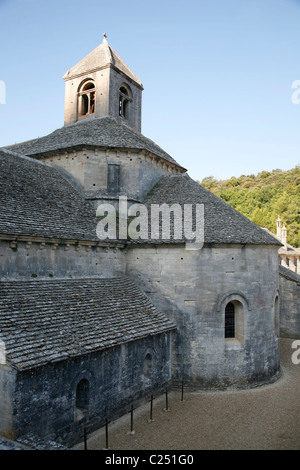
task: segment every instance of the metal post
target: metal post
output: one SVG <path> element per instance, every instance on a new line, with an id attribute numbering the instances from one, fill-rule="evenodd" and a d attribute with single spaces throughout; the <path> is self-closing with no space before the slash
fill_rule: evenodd
<path id="1" fill-rule="evenodd" d="M 155 421 L 153 419 L 153 399 L 154 399 L 153 395 L 151 395 L 150 404 L 150 417 L 149 422 Z"/>
<path id="2" fill-rule="evenodd" d="M 83 436 L 80 437 L 83 437 L 84 441 L 84 450 L 87 450 L 87 430 L 85 426 L 84 429 Z"/>
<path id="3" fill-rule="evenodd" d="M 181 402 L 183 403 L 184 402 L 183 395 L 184 386 L 184 382 L 182 379 L 181 390 Z"/>
<path id="4" fill-rule="evenodd" d="M 165 411 L 171 411 L 169 410 L 168 401 L 168 390 L 167 386 L 165 390 L 166 400 L 166 406 L 164 410 Z"/>
<path id="5" fill-rule="evenodd" d="M 135 433 L 134 429 L 133 428 L 133 414 L 134 408 L 132 404 L 131 407 L 131 411 L 130 409 L 131 417 L 131 426 L 130 435 L 134 435 Z"/>
<path id="6" fill-rule="evenodd" d="M 108 446 L 108 421 L 107 417 L 105 421 L 106 431 L 106 449 L 110 448 Z"/>

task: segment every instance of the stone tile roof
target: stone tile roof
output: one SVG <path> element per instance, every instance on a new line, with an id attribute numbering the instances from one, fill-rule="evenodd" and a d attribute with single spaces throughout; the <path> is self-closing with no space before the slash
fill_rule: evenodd
<path id="1" fill-rule="evenodd" d="M 29 156 L 49 155 L 57 153 L 61 150 L 94 147 L 114 148 L 138 150 L 145 150 L 152 153 L 161 158 L 182 168 L 175 160 L 155 143 L 127 125 L 120 119 L 107 116 L 99 118 L 91 118 L 68 125 L 58 129 L 46 136 L 6 147 L 8 149 Z"/>
<path id="2" fill-rule="evenodd" d="M 128 77 L 135 82 L 142 88 L 143 88 L 142 82 L 140 80 L 131 70 L 124 62 L 114 50 L 109 46 L 106 36 L 104 36 L 103 42 L 99 45 L 84 58 L 65 73 L 63 78 L 66 80 L 79 76 L 83 74 L 87 74 L 98 70 L 106 66 L 113 66 L 123 73 Z"/>
<path id="3" fill-rule="evenodd" d="M 60 174 L 57 170 L 34 159 L 22 156 L 4 149 L 0 149 L 0 233 L 5 234 L 27 235 L 80 240 L 97 240 L 96 231 L 97 220 L 94 207 L 76 190 Z"/>
<path id="4" fill-rule="evenodd" d="M 298 285 L 300 285 L 300 274 L 297 273 L 281 265 L 279 265 L 279 273 L 281 276 L 293 281 L 297 282 Z"/>
<path id="5" fill-rule="evenodd" d="M 191 178 L 186 173 L 177 175 L 163 176 L 155 186 L 149 193 L 144 201 L 145 205 L 150 208 L 151 204 L 166 204 L 170 206 L 173 204 L 180 204 L 183 209 L 183 204 L 204 204 L 204 242 L 209 243 L 227 243 L 250 244 L 268 244 L 281 246 L 280 241 L 255 224 Z M 195 225 L 195 216 L 193 222 Z"/>
<path id="6" fill-rule="evenodd" d="M 10 440 L 9 439 L 2 436 L 0 436 L 0 451 L 4 451 L 9 450 L 9 451 L 22 450 L 29 450 L 30 448 L 26 446 L 19 442 Z"/>
<path id="7" fill-rule="evenodd" d="M 175 325 L 152 305 L 144 293 L 128 278 L 98 279 L 43 280 L 37 281 L 13 281 L 0 283 L 0 337 L 5 344 L 6 360 L 18 369 L 24 370 L 90 353 L 175 329 Z"/>
<path id="8" fill-rule="evenodd" d="M 7 234 L 38 236 L 76 240 L 86 240 L 99 241 L 96 234 L 96 229 L 98 221 L 93 205 L 88 201 L 55 169 L 34 159 L 20 155 L 4 149 L 0 149 L 0 233 Z M 238 243 L 271 244 L 282 246 L 278 239 L 256 225 L 220 199 L 193 180 L 186 174 L 162 177 L 158 183 L 150 192 L 144 202 L 148 207 L 152 204 L 204 204 L 205 217 L 204 221 L 205 243 Z M 155 243 L 161 240 L 148 240 Z M 170 239 L 173 242 L 183 241 Z"/>

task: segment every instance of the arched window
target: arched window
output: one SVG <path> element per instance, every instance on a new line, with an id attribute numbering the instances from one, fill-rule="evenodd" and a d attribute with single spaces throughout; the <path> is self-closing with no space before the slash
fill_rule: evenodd
<path id="1" fill-rule="evenodd" d="M 131 91 L 129 87 L 124 84 L 120 87 L 119 92 L 119 115 L 127 120 L 129 116 L 129 110 L 130 102 L 132 101 L 131 96 Z"/>
<path id="2" fill-rule="evenodd" d="M 88 413 L 89 405 L 89 381 L 86 379 L 81 379 L 77 385 L 76 390 L 76 408 L 79 413 L 80 416 L 83 417 Z"/>
<path id="3" fill-rule="evenodd" d="M 229 298 L 225 306 L 224 336 L 227 341 L 228 339 L 228 344 L 231 344 L 233 339 L 241 345 L 245 344 L 244 343 L 245 326 L 244 307 L 245 309 L 244 300 L 243 303 L 239 300 L 235 299 L 229 300 Z M 241 300 L 243 299 L 240 297 Z"/>
<path id="4" fill-rule="evenodd" d="M 147 354 L 144 361 L 144 374 L 145 378 L 149 379 L 152 377 L 153 369 L 153 359 L 151 354 L 149 353 L 147 353 Z"/>
<path id="5" fill-rule="evenodd" d="M 235 336 L 235 307 L 233 303 L 234 302 L 230 302 L 226 305 L 225 310 L 225 338 L 234 338 Z"/>
<path id="6" fill-rule="evenodd" d="M 86 116 L 93 114 L 94 114 L 95 110 L 95 85 L 93 81 L 90 80 L 86 82 L 80 87 L 78 94 L 78 113 L 79 117 Z"/>

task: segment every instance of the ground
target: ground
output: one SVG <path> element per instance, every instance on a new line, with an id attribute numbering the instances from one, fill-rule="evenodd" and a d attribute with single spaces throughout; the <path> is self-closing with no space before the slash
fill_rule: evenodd
<path id="1" fill-rule="evenodd" d="M 131 425 L 130 418 L 130 413 L 118 420 L 109 424 L 108 429 L 108 445 L 111 450 L 233 450 L 300 450 L 300 430 L 299 426 L 300 410 L 300 364 L 296 365 L 292 363 L 292 355 L 295 350 L 291 348 L 293 340 L 289 339 L 281 339 L 281 361 L 282 373 L 281 378 L 274 383 L 248 390 L 236 391 L 202 392 L 185 393 L 181 402 L 181 391 L 173 391 L 168 394 L 168 402 L 170 411 L 165 411 L 166 402 L 165 395 L 154 397 L 153 408 L 153 421 L 149 423 L 150 413 L 150 404 L 146 404 L 135 410 L 133 414 L 133 424 L 134 434 L 130 434 Z M 105 449 L 106 445 L 105 429 L 103 428 L 88 436 L 87 445 L 88 449 Z M 79 444 L 73 448 L 77 450 L 83 449 L 83 444 Z"/>

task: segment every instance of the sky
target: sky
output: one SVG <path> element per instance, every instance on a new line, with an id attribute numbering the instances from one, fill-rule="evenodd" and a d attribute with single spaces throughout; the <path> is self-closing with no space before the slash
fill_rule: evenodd
<path id="1" fill-rule="evenodd" d="M 64 116 L 64 73 L 100 44 L 106 31 L 108 43 L 139 78 L 143 82 L 142 133 L 168 152 L 179 164 L 187 169 L 190 176 L 199 181 L 208 176 L 223 179 L 278 169 L 286 171 L 300 164 L 300 0 L 144 0 L 140 2 L 129 0 L 90 0 L 86 3 L 76 0 L 0 0 L 0 147 L 44 136 L 63 126 Z"/>

